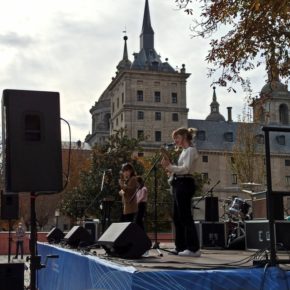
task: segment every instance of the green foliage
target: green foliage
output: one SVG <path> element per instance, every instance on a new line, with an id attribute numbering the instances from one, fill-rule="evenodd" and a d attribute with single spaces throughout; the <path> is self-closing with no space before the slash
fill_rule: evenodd
<path id="1" fill-rule="evenodd" d="M 113 220 L 118 220 L 121 212 L 120 198 L 118 193 L 119 189 L 118 181 L 122 164 L 127 162 L 131 162 L 139 175 L 143 173 L 143 167 L 134 154 L 135 151 L 142 150 L 139 146 L 139 140 L 135 139 L 129 139 L 124 129 L 116 132 L 111 136 L 105 145 L 97 145 L 93 148 L 91 156 L 91 164 L 89 170 L 85 171 L 82 171 L 80 178 L 80 184 L 72 190 L 66 193 L 60 207 L 63 213 L 73 218 L 90 217 L 100 218 L 102 214 L 101 212 L 102 202 L 104 198 L 111 198 L 115 201 L 111 214 Z"/>
<path id="2" fill-rule="evenodd" d="M 210 43 L 211 49 L 205 59 L 214 67 L 209 69 L 209 76 L 213 76 L 215 73 L 219 73 L 217 83 L 224 87 L 236 82 L 240 82 L 246 86 L 246 80 L 241 76 L 241 72 L 252 70 L 266 62 L 266 68 L 269 73 L 269 81 L 275 80 L 279 76 L 289 81 L 290 69 L 289 49 L 290 45 L 290 15 L 289 0 L 239 0 L 233 1 L 223 0 L 219 1 L 211 0 L 212 1 L 175 0 L 176 5 L 183 10 L 189 15 L 193 16 L 194 12 L 198 10 L 197 3 L 200 3 L 200 16 L 194 18 L 194 24 L 192 27 L 193 37 L 198 36 L 204 38 L 211 38 Z M 233 88 L 230 85 L 229 90 Z"/>

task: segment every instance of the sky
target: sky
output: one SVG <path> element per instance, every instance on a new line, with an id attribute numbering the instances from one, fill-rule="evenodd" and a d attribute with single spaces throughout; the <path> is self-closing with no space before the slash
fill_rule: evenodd
<path id="1" fill-rule="evenodd" d="M 122 59 L 124 30 L 128 37 L 128 49 L 129 59 L 133 61 L 133 53 L 140 51 L 139 37 L 141 30 L 144 10 L 145 0 L 0 0 L 1 7 L 0 14 L 0 89 L 17 89 L 51 91 L 56 91 L 60 93 L 61 117 L 70 123 L 72 136 L 72 141 L 84 141 L 85 137 L 91 130 L 91 115 L 89 111 L 109 84 L 116 71 L 117 64 Z M 207 69 L 209 65 L 205 62 L 205 57 L 209 49 L 209 39 L 192 38 L 190 28 L 193 18 L 178 10 L 174 0 L 149 0 L 151 23 L 155 33 L 155 50 L 160 54 L 163 61 L 167 58 L 173 68 L 181 68 L 182 64 L 186 64 L 186 71 L 191 74 L 187 82 L 187 106 L 189 110 L 188 117 L 194 119 L 205 119 L 210 111 L 210 105 L 212 98 L 212 90 L 211 83 L 215 80 L 207 78 Z M 217 87 L 216 91 L 221 113 L 227 118 L 227 107 L 231 105 L 234 122 L 241 115 L 245 102 L 245 94 L 237 84 L 237 93 L 229 92 L 225 88 Z M 248 73 L 254 94 L 257 95 L 265 83 L 267 77 L 265 72 L 261 69 Z M 62 125 L 62 141 L 68 141 L 68 130 L 66 125 Z"/>

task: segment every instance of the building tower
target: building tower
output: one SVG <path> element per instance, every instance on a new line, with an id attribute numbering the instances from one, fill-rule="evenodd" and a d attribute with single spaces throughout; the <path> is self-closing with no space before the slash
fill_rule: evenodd
<path id="1" fill-rule="evenodd" d="M 178 71 L 172 68 L 167 59 L 163 62 L 154 47 L 154 33 L 151 22 L 148 0 L 146 0 L 145 5 L 142 28 L 140 36 L 140 51 L 133 54 L 135 59 L 131 62 L 128 57 L 127 44 L 127 36 L 124 37 L 124 48 L 123 57 L 117 66 L 117 71 L 115 76 L 102 95 L 90 111 L 92 115 L 92 133 L 87 136 L 86 141 L 91 145 L 96 144 L 102 144 L 109 134 L 113 134 L 115 130 L 126 129 L 127 135 L 132 138 L 145 138 L 141 145 L 148 150 L 156 148 L 171 140 L 171 134 L 173 130 L 179 127 L 187 127 L 187 118 L 188 110 L 186 106 L 186 81 L 190 74 L 186 73 L 185 65 Z M 100 127 L 109 129 L 102 135 L 96 130 Z M 106 127 L 107 119 L 110 114 L 110 128 Z"/>

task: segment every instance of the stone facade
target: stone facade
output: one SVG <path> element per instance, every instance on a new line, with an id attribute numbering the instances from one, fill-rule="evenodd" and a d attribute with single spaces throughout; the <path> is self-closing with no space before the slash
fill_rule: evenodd
<path id="1" fill-rule="evenodd" d="M 160 57 L 156 52 L 154 46 L 154 32 L 151 26 L 148 1 L 145 0 L 145 6 L 142 30 L 140 37 L 140 52 L 135 54 L 132 62 L 128 59 L 127 44 L 128 37 L 124 37 L 124 49 L 123 58 L 117 66 L 117 73 L 100 98 L 91 109 L 92 119 L 92 133 L 87 136 L 86 140 L 92 147 L 95 143 L 102 144 L 110 134 L 119 129 L 126 128 L 128 136 L 135 138 L 145 136 L 145 141 L 141 143 L 147 153 L 159 147 L 165 143 L 172 143 L 171 134 L 174 129 L 181 127 L 194 127 L 198 129 L 196 144 L 200 154 L 197 164 L 197 172 L 201 173 L 212 182 L 204 187 L 205 192 L 213 186 L 216 182 L 220 181 L 214 190 L 220 198 L 226 199 L 232 196 L 238 196 L 245 199 L 250 199 L 249 195 L 242 191 L 243 187 L 240 182 L 230 163 L 233 152 L 233 147 L 237 139 L 237 133 L 240 123 L 232 120 L 231 107 L 228 107 L 228 113 L 227 120 L 220 114 L 215 87 L 209 113 L 205 120 L 188 119 L 188 110 L 186 104 L 186 83 L 190 74 L 186 73 L 185 64 L 180 71 L 174 70 L 167 61 L 161 61 Z M 271 125 L 285 126 L 289 124 L 290 91 L 277 78 L 270 81 L 263 87 L 259 96 L 252 103 L 255 124 L 260 126 Z M 271 147 L 273 190 L 290 190 L 290 134 L 277 132 L 271 135 Z M 264 132 L 259 130 L 256 137 L 260 139 L 260 145 L 264 147 Z M 266 190 L 266 179 L 263 184 L 254 190 Z M 250 183 L 256 180 L 249 180 Z"/>

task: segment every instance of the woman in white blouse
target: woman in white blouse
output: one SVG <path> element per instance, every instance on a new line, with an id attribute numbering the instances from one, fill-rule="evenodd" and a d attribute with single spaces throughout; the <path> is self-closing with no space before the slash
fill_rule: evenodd
<path id="1" fill-rule="evenodd" d="M 175 248 L 172 252 L 181 256 L 199 257 L 201 254 L 199 248 L 199 241 L 191 210 L 191 200 L 195 192 L 195 183 L 192 175 L 195 167 L 195 162 L 198 157 L 198 152 L 196 148 L 193 144 L 193 139 L 195 136 L 197 130 L 193 128 L 180 128 L 172 132 L 172 137 L 176 146 L 183 149 L 179 157 L 177 165 L 173 165 L 166 157 L 161 160 L 161 166 L 172 175 L 171 182 L 173 197 L 173 219 L 175 227 Z"/>

